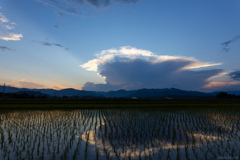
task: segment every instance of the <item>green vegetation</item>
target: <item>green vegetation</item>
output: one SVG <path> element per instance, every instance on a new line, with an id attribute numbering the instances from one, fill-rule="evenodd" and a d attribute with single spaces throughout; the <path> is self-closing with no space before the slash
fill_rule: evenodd
<path id="1" fill-rule="evenodd" d="M 173 99 L 169 100 L 163 99 L 0 99 L 0 108 L 3 109 L 57 109 L 92 108 L 144 108 L 155 107 L 159 108 L 164 107 L 240 107 L 240 99 L 218 99 L 192 100 L 183 100 Z"/>

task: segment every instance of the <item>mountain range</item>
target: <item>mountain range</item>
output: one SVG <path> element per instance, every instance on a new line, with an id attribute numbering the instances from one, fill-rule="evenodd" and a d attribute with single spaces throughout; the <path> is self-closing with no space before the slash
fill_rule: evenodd
<path id="1" fill-rule="evenodd" d="M 181 99 L 185 99 L 206 98 L 211 98 L 215 97 L 218 92 L 207 93 L 203 92 L 195 91 L 190 91 L 182 90 L 174 88 L 158 89 L 142 89 L 134 90 L 126 91 L 128 90 L 123 90 L 104 92 L 92 91 L 78 90 L 71 88 L 59 90 L 49 89 L 37 89 L 19 88 L 7 86 L 5 88 L 5 93 L 11 93 L 20 94 L 25 93 L 31 96 L 32 95 L 36 97 L 42 96 L 44 95 L 50 98 L 57 97 L 64 97 L 85 98 L 158 98 L 174 99 L 176 98 Z M 228 93 L 231 94 L 240 95 L 240 91 L 232 91 Z M 0 86 L 0 92 L 3 92 L 3 86 Z"/>

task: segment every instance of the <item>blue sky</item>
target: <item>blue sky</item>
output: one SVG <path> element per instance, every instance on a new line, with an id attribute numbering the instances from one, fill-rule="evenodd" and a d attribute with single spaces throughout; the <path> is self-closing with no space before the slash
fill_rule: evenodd
<path id="1" fill-rule="evenodd" d="M 52 88 L 56 89 L 67 88 L 72 88 L 90 90 L 107 90 L 149 88 L 169 88 L 173 87 L 182 89 L 208 91 L 221 90 L 240 90 L 240 69 L 239 65 L 240 53 L 240 2 L 236 0 L 227 1 L 223 0 L 202 0 L 197 1 L 183 0 L 173 0 L 82 0 L 4 0 L 0 2 L 0 83 L 18 87 L 35 88 Z"/>

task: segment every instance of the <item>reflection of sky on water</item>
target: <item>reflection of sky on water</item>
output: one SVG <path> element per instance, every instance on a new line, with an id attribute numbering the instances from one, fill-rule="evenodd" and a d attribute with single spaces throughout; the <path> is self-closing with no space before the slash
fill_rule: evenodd
<path id="1" fill-rule="evenodd" d="M 144 145 L 136 146 L 138 145 L 133 145 L 130 147 L 125 149 L 125 152 L 120 153 L 118 156 L 122 158 L 126 157 L 128 154 L 128 158 L 132 158 L 135 159 L 139 157 L 150 156 L 159 151 L 159 149 L 164 150 L 170 150 L 185 149 L 186 145 L 186 144 L 174 144 L 164 141 L 158 139 L 154 139 L 154 143 L 161 144 L 163 144 L 161 146 L 157 147 L 152 147 L 144 148 Z M 96 138 L 95 133 L 95 131 L 85 131 L 81 136 L 82 140 L 83 140 L 94 146 L 96 145 L 99 150 L 100 150 L 99 154 L 103 156 L 107 153 L 103 152 L 104 148 L 107 148 L 109 156 L 113 156 L 112 157 L 116 156 L 116 154 L 113 147 L 109 142 L 110 141 L 104 142 L 106 143 L 104 146 L 101 139 Z M 199 142 L 202 140 L 209 141 L 209 142 L 220 141 L 225 141 L 230 140 L 227 138 L 201 134 L 193 133 L 188 135 L 190 138 L 191 136 L 195 138 L 196 143 L 192 144 L 188 144 L 188 148 L 199 147 L 197 148 L 204 147 L 204 144 Z M 95 128 L 99 130 L 100 125 Z M 105 125 L 103 122 L 101 126 Z M 135 148 L 134 150 L 130 148 Z M 88 141 L 87 139 L 88 136 Z"/>
<path id="2" fill-rule="evenodd" d="M 239 128 L 239 124 L 240 116 L 238 112 L 237 115 L 230 115 L 226 113 L 216 113 L 218 114 L 208 113 L 210 114 L 206 114 L 208 115 L 210 119 L 210 123 L 223 129 L 227 131 L 230 131 L 235 128 L 234 125 L 238 126 Z"/>
<path id="3" fill-rule="evenodd" d="M 174 159 L 179 158 L 184 159 L 188 158 L 193 159 L 203 159 L 216 158 L 219 156 L 238 156 L 240 152 L 240 130 L 239 121 L 240 119 L 238 110 L 228 111 L 200 109 L 195 111 L 193 110 L 162 110 L 112 109 L 106 109 L 104 110 L 85 110 L 19 111 L 10 112 L 8 111 L 0 113 L 0 136 L 4 139 L 0 145 L 0 159 L 8 158 L 13 159 L 20 158 L 31 159 L 30 155 L 34 155 L 36 159 L 51 159 L 55 157 L 57 159 L 98 159 L 127 159 L 125 158 L 138 159 L 140 158 L 165 159 L 169 158 Z M 11 135 L 12 137 L 11 143 L 8 142 Z M 8 156 L 8 152 L 13 154 Z M 25 149 L 22 145 L 25 144 Z"/>

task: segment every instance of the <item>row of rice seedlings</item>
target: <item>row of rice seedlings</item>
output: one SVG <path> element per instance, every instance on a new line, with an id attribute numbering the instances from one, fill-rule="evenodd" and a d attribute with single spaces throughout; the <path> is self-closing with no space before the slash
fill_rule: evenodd
<path id="1" fill-rule="evenodd" d="M 15 129 L 10 125 L 13 124 L 15 123 L 9 123 L 8 125 L 10 129 L 16 130 L 16 139 L 14 142 L 14 144 L 18 144 L 17 148 L 15 145 L 13 148 L 19 150 L 21 150 L 20 155 L 19 158 L 21 158 L 21 155 L 25 155 L 26 158 L 26 154 L 24 154 L 24 152 L 28 152 L 28 154 L 32 154 L 31 153 L 30 151 L 34 152 L 34 148 L 38 148 L 38 153 L 40 149 L 42 153 L 45 147 L 47 148 L 48 152 L 52 152 L 54 151 L 50 151 L 50 148 L 57 148 L 52 145 L 53 143 L 54 145 L 54 138 L 52 138 L 56 135 L 50 130 L 52 130 L 52 126 L 47 124 L 46 123 L 44 127 L 43 125 L 43 134 L 41 135 L 38 133 L 34 133 L 36 138 L 32 138 L 33 131 L 24 129 L 22 129 L 16 126 L 16 129 Z M 31 147 L 28 143 L 33 144 L 29 142 L 34 140 L 36 143 L 38 135 L 40 137 L 36 145 L 38 147 L 32 146 L 33 149 L 29 149 L 27 148 Z M 30 127 L 26 122 L 26 125 L 24 121 L 21 126 L 26 126 L 22 128 L 30 128 Z M 8 131 L 9 135 L 8 139 L 9 139 L 10 143 L 12 141 L 11 138 L 11 131 Z M 30 134 L 27 136 L 23 136 L 27 134 Z M 6 140 L 2 141 L 0 142 L 6 142 Z M 40 148 L 40 146 L 43 146 L 41 150 Z M 46 143 L 43 141 L 47 140 L 47 142 Z M 18 139 L 17 137 L 22 137 Z M 20 140 L 20 144 L 18 143 Z M 10 148 L 9 145 L 8 148 Z M 45 156 L 44 155 L 44 154 L 41 155 Z M 3 135 L 5 134 L 0 134 Z M 46 136 L 47 133 L 47 138 Z M 15 154 L 18 155 L 19 155 L 19 154 Z M 1 148 L 3 148 L 2 146 Z M 55 153 L 55 151 L 53 152 Z M 61 129 L 60 130 L 61 132 Z M 58 143 L 59 145 L 59 142 Z"/>
<path id="2" fill-rule="evenodd" d="M 235 156 L 239 154 L 239 137 L 239 112 L 232 112 L 227 116 L 215 110 L 195 112 L 186 110 L 177 112 L 157 111 L 119 110 L 85 110 L 63 111 L 50 111 L 46 112 L 40 111 L 18 112 L 1 114 L 0 129 L 1 142 L 0 151 L 0 156 L 4 159 L 13 158 L 22 159 L 33 159 L 33 155 L 37 159 L 77 159 L 82 157 L 85 159 L 95 158 L 97 159 L 101 158 L 110 159 L 115 158 L 119 159 L 134 158 L 173 158 L 195 159 L 208 158 L 215 158 L 218 156 Z M 225 127 L 226 124 L 231 125 L 230 129 Z M 213 118 L 209 113 L 218 116 Z M 12 157 L 8 153 L 14 153 Z M 204 153 L 201 156 L 200 151 Z"/>
<path id="3" fill-rule="evenodd" d="M 197 143 L 196 137 L 197 138 L 192 131 L 199 130 L 200 129 L 198 129 L 192 125 L 189 125 L 190 126 L 194 128 L 192 130 L 188 127 L 185 127 L 185 129 L 183 131 L 185 135 L 186 143 L 188 145 L 183 144 L 186 151 L 185 153 L 187 157 L 190 157 L 189 153 L 191 150 L 191 156 L 193 156 L 196 158 L 198 158 L 199 152 L 195 149 L 200 146 Z M 172 123 L 171 121 L 168 121 L 168 126 L 167 132 L 162 132 L 167 135 L 165 135 L 166 140 L 165 143 L 170 139 L 171 139 L 172 143 L 172 148 L 174 148 L 175 141 L 179 140 L 180 142 L 181 143 L 177 142 L 177 147 L 178 149 L 181 144 L 182 138 L 184 136 L 178 136 L 181 138 L 176 138 L 177 133 L 181 135 L 182 131 L 177 131 L 180 129 L 179 128 L 183 128 L 188 125 L 186 120 L 183 126 L 183 127 L 179 127 L 181 126 L 179 124 L 169 125 L 169 123 Z M 216 157 L 216 153 L 214 151 L 212 146 L 210 148 L 210 144 L 213 145 L 216 143 L 210 143 L 210 140 L 211 141 L 215 141 L 215 136 L 214 138 L 210 136 L 205 136 L 204 138 L 206 142 L 201 144 L 208 145 L 209 146 L 205 147 L 209 149 L 205 150 L 206 155 L 208 155 L 208 152 L 211 152 L 210 156 Z M 191 117 L 190 117 L 187 115 L 186 114 L 187 118 L 192 119 L 190 122 L 195 124 L 200 123 L 198 122 L 202 120 L 196 120 Z M 154 141 L 151 140 L 150 143 L 153 148 L 155 145 Z M 207 126 L 207 128 L 210 128 L 210 132 L 213 132 L 212 126 Z M 129 143 L 130 142 L 124 134 L 122 134 L 128 140 L 125 142 Z M 130 140 L 131 138 L 133 141 L 133 143 L 135 143 L 134 141 L 135 139 L 130 136 Z M 128 130 L 126 135 L 130 135 L 127 133 L 130 133 L 129 129 L 126 130 Z M 170 128 L 169 130 L 170 126 L 176 126 L 171 129 Z M 114 150 L 116 149 L 114 149 L 116 145 L 112 145 Z M 147 146 L 145 142 L 144 141 L 144 146 Z M 125 146 L 122 146 L 122 147 L 124 151 Z M 173 139 L 169 138 L 170 137 L 171 134 Z M 201 138 L 200 136 L 200 141 L 202 141 L 202 136 Z M 174 120 L 173 119 L 173 123 L 177 122 Z M 190 150 L 188 146 L 192 147 L 191 148 Z M 159 127 L 157 130 L 160 131 Z M 126 145 L 129 146 L 134 144 Z M 171 151 L 168 151 L 168 155 L 170 152 Z M 175 116 L 171 115 L 169 115 L 173 117 Z M 114 129 L 111 129 L 111 133 L 112 131 Z M 116 138 L 120 136 L 115 136 Z M 168 116 L 168 118 L 166 120 L 170 118 Z M 110 122 L 110 123 L 111 124 L 113 121 Z M 124 131 L 121 133 L 125 133 Z M 107 134 L 106 132 L 103 134 Z M 106 124 L 108 124 L 107 121 Z M 149 125 L 148 123 L 147 127 Z M 153 126 L 155 126 L 154 123 Z M 164 129 L 166 127 L 165 125 Z M 118 139 L 117 142 L 119 142 Z M 113 142 L 109 143 L 112 144 L 112 143 Z M 219 151 L 218 155 L 220 153 Z M 110 125 L 113 126 L 115 125 Z M 154 131 L 152 134 L 153 135 Z M 107 137 L 109 136 L 104 136 Z"/>

